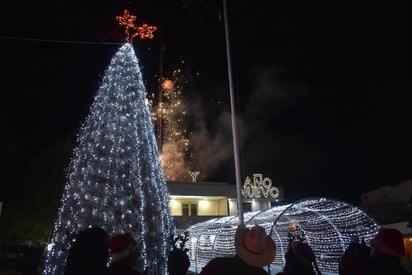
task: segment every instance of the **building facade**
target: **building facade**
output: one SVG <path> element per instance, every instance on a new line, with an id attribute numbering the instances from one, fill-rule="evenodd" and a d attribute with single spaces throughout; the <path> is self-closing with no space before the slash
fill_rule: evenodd
<path id="1" fill-rule="evenodd" d="M 387 185 L 377 189 L 368 192 L 361 195 L 362 208 L 366 211 L 381 224 L 389 224 L 412 220 L 411 216 L 412 194 L 412 179 L 396 185 Z"/>
<path id="2" fill-rule="evenodd" d="M 220 182 L 173 182 L 169 181 L 167 184 L 170 195 L 169 202 L 173 218 L 178 232 L 182 231 L 194 224 L 214 218 L 235 215 L 238 213 L 238 203 L 236 185 Z M 258 211 L 268 209 L 280 202 L 284 200 L 282 188 L 278 186 L 274 186 L 269 178 L 265 178 L 260 174 L 254 174 L 253 177 L 246 177 L 240 191 L 242 202 L 242 211 L 246 212 L 251 211 Z"/>
<path id="3" fill-rule="evenodd" d="M 396 185 L 387 185 L 377 189 L 368 192 L 361 195 L 362 208 L 378 222 L 384 227 L 398 229 L 403 234 L 404 238 L 405 251 L 407 259 L 412 259 L 412 180 L 409 180 Z"/>

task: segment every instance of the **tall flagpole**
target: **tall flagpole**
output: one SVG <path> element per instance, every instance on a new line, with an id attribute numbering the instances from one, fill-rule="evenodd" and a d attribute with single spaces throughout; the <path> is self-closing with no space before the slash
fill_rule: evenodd
<path id="1" fill-rule="evenodd" d="M 241 182 L 240 163 L 239 156 L 238 133 L 238 126 L 236 112 L 234 93 L 233 84 L 233 80 L 231 62 L 230 44 L 229 33 L 228 21 L 227 16 L 227 9 L 226 0 L 223 0 L 224 15 L 225 33 L 226 47 L 227 59 L 228 71 L 229 89 L 230 93 L 231 113 L 232 130 L 233 140 L 233 145 L 234 157 L 236 182 L 237 198 L 238 209 L 239 221 L 240 225 L 244 223 L 243 214 L 243 210 L 241 188 Z"/>
<path id="2" fill-rule="evenodd" d="M 159 52 L 158 83 L 158 99 L 157 120 L 157 128 L 158 144 L 159 152 L 162 153 L 163 137 L 162 139 L 163 133 L 163 89 L 162 84 L 164 80 L 163 75 L 163 66 L 164 54 L 166 47 L 165 43 L 164 42 L 164 35 L 163 28 L 158 31 L 160 32 L 159 39 Z"/>

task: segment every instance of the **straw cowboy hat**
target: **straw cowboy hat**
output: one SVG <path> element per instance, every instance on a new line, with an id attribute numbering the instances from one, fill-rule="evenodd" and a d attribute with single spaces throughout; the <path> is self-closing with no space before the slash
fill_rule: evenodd
<path id="1" fill-rule="evenodd" d="M 271 263 L 274 259 L 276 255 L 276 246 L 274 242 L 270 236 L 266 235 L 265 229 L 258 225 L 248 228 L 244 225 L 240 224 L 236 230 L 235 241 L 236 252 L 242 260 L 246 263 L 251 266 L 258 267 L 262 267 Z"/>

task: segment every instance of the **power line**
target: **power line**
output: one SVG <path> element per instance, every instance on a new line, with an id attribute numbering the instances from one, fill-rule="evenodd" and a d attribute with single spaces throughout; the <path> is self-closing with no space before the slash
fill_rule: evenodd
<path id="1" fill-rule="evenodd" d="M 85 44 L 104 45 L 121 45 L 125 43 L 123 42 L 109 42 L 111 43 L 106 42 L 86 41 L 65 40 L 58 40 L 42 39 L 30 38 L 16 37 L 4 36 L 0 36 L 0 39 L 5 40 L 11 40 L 28 41 L 43 42 L 52 43 L 56 43 L 75 44 Z"/>

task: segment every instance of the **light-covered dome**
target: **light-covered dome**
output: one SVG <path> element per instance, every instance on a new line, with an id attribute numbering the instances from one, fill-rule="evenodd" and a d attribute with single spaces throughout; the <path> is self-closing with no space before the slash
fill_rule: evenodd
<path id="1" fill-rule="evenodd" d="M 283 267 L 285 263 L 284 256 L 291 238 L 297 238 L 302 239 L 311 246 L 316 256 L 320 271 L 338 273 L 338 259 L 345 250 L 353 237 L 358 237 L 360 241 L 364 239 L 367 245 L 381 227 L 362 210 L 352 205 L 335 199 L 325 198 L 308 198 L 289 204 L 282 205 L 261 211 L 243 213 L 244 224 L 248 227 L 257 224 L 265 228 L 267 233 L 271 235 L 277 246 L 276 256 L 272 264 L 278 267 Z M 226 216 L 193 225 L 187 229 L 189 236 L 186 246 L 189 250 L 189 255 L 191 262 L 190 270 L 199 273 L 204 265 L 213 258 L 225 256 L 231 256 L 235 255 L 234 237 L 239 221 L 238 216 Z"/>

